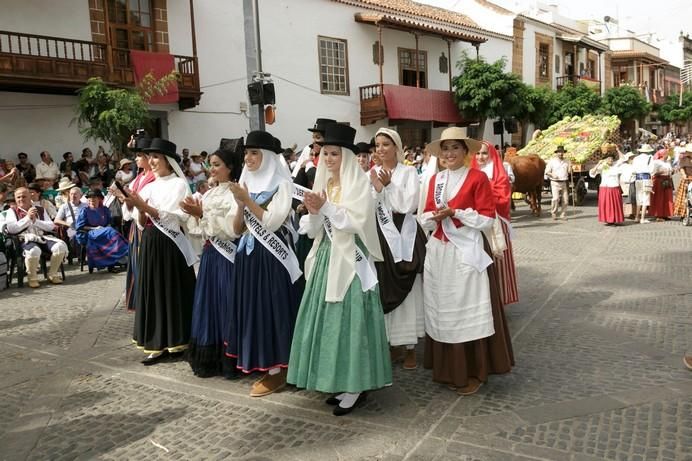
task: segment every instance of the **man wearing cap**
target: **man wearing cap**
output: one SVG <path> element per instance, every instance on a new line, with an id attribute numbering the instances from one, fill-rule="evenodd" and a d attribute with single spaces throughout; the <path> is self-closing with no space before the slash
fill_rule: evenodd
<path id="1" fill-rule="evenodd" d="M 60 191 L 68 191 L 68 200 L 60 208 L 53 222 L 57 225 L 63 226 L 67 229 L 66 232 L 68 239 L 72 240 L 76 234 L 75 223 L 82 208 L 87 207 L 86 203 L 82 202 L 82 193 L 79 187 L 76 186 L 68 180 L 69 184 L 62 185 L 57 189 Z"/>
<path id="2" fill-rule="evenodd" d="M 650 198 L 653 186 L 652 177 L 653 166 L 654 166 L 652 154 L 655 150 L 648 144 L 643 144 L 638 150 L 639 154 L 632 159 L 632 164 L 635 175 L 635 180 L 636 198 L 637 206 L 635 210 L 635 221 L 639 220 L 642 224 L 651 222 L 646 217 L 648 208 L 650 204 Z"/>
<path id="3" fill-rule="evenodd" d="M 6 228 L 9 233 L 19 235 L 22 242 L 22 246 L 29 288 L 39 288 L 38 275 L 38 270 L 42 251 L 49 251 L 51 255 L 48 277 L 49 282 L 53 284 L 60 284 L 63 280 L 56 274 L 67 253 L 67 246 L 63 241 L 45 234 L 54 230 L 54 223 L 47 215 L 43 208 L 35 206 L 32 202 L 30 192 L 27 188 L 21 187 L 15 191 L 16 208 L 7 215 Z"/>
<path id="4" fill-rule="evenodd" d="M 34 165 L 28 161 L 28 156 L 25 152 L 21 152 L 17 154 L 19 162 L 16 167 L 22 175 L 27 184 L 33 182 L 36 177 L 36 171 Z"/>
<path id="5" fill-rule="evenodd" d="M 50 180 L 55 183 L 60 173 L 58 167 L 53 160 L 49 152 L 44 150 L 40 155 L 42 161 L 38 163 L 36 167 L 36 177 Z"/>
<path id="6" fill-rule="evenodd" d="M 566 210 L 568 203 L 568 182 L 571 166 L 564 158 L 565 151 L 564 146 L 560 145 L 555 151 L 555 156 L 549 160 L 546 166 L 545 173 L 551 183 L 551 192 L 552 196 L 551 203 L 551 215 L 553 220 L 557 219 L 558 206 L 562 197 L 562 205 L 560 213 L 560 218 L 566 220 Z"/>

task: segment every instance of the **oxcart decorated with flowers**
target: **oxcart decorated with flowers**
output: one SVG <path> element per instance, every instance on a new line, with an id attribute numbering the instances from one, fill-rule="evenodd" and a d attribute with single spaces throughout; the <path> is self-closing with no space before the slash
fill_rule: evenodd
<path id="1" fill-rule="evenodd" d="M 589 187 L 597 190 L 601 178 L 590 178 L 588 173 L 607 152 L 616 150 L 616 146 L 620 141 L 619 127 L 621 122 L 617 116 L 594 115 L 582 116 L 567 117 L 552 125 L 544 131 L 536 133 L 533 138 L 524 148 L 517 152 L 517 155 L 524 155 L 535 154 L 547 162 L 553 156 L 558 146 L 563 145 L 566 151 L 565 158 L 572 164 L 572 174 L 570 182 L 570 196 L 576 205 L 581 205 Z"/>

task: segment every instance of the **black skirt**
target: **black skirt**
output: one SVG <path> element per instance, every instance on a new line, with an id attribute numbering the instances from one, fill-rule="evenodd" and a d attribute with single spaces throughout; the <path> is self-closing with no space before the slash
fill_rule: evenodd
<path id="1" fill-rule="evenodd" d="M 426 243 L 427 239 L 420 225 L 416 222 L 417 230 L 411 262 L 402 261 L 395 263 L 392 254 L 378 223 L 377 230 L 384 261 L 375 263 L 379 284 L 379 291 L 384 313 L 389 313 L 399 306 L 405 300 L 412 288 L 417 275 L 422 274 L 426 251 Z M 393 220 L 397 230 L 401 231 L 406 214 L 393 213 Z"/>
<path id="2" fill-rule="evenodd" d="M 135 319 L 133 340 L 138 347 L 148 353 L 164 351 L 177 352 L 185 350 L 188 346 L 190 335 L 192 311 L 196 279 L 193 267 L 188 266 L 183 255 L 172 240 L 155 227 L 151 226 L 144 229 L 141 238 L 137 284 L 135 295 Z"/>

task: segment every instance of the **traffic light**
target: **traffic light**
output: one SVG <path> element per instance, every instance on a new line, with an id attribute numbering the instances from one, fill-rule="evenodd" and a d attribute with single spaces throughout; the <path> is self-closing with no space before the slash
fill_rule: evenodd
<path id="1" fill-rule="evenodd" d="M 273 83 L 264 83 L 259 81 L 248 84 L 248 90 L 249 100 L 251 105 L 271 105 L 275 104 L 275 91 Z"/>

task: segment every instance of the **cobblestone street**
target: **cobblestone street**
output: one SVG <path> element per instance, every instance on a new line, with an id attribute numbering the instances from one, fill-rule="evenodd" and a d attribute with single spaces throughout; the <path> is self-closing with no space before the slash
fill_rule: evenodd
<path id="1" fill-rule="evenodd" d="M 550 220 L 546 200 L 542 219 L 532 218 L 526 206 L 517 202 L 515 252 L 520 284 L 520 303 L 506 308 L 517 364 L 510 374 L 491 377 L 478 394 L 465 398 L 432 381 L 430 370 L 405 371 L 395 366 L 393 387 L 369 394 L 366 404 L 344 418 L 333 417 L 323 394 L 288 389 L 263 399 L 248 397 L 253 377 L 235 381 L 194 378 L 186 362 L 170 361 L 146 369 L 139 362 L 144 356 L 130 344 L 133 317 L 120 305 L 125 274 L 89 273 L 70 268 L 65 285 L 0 292 L 0 460 L 139 459 L 350 460 L 604 460 L 692 460 L 692 374 L 682 363 L 683 354 L 692 350 L 692 229 L 676 221 L 640 225 L 627 221 L 625 227 L 606 227 L 597 222 L 593 192 L 586 206 L 570 209 L 568 222 Z M 424 350 L 418 346 L 419 364 Z"/>

